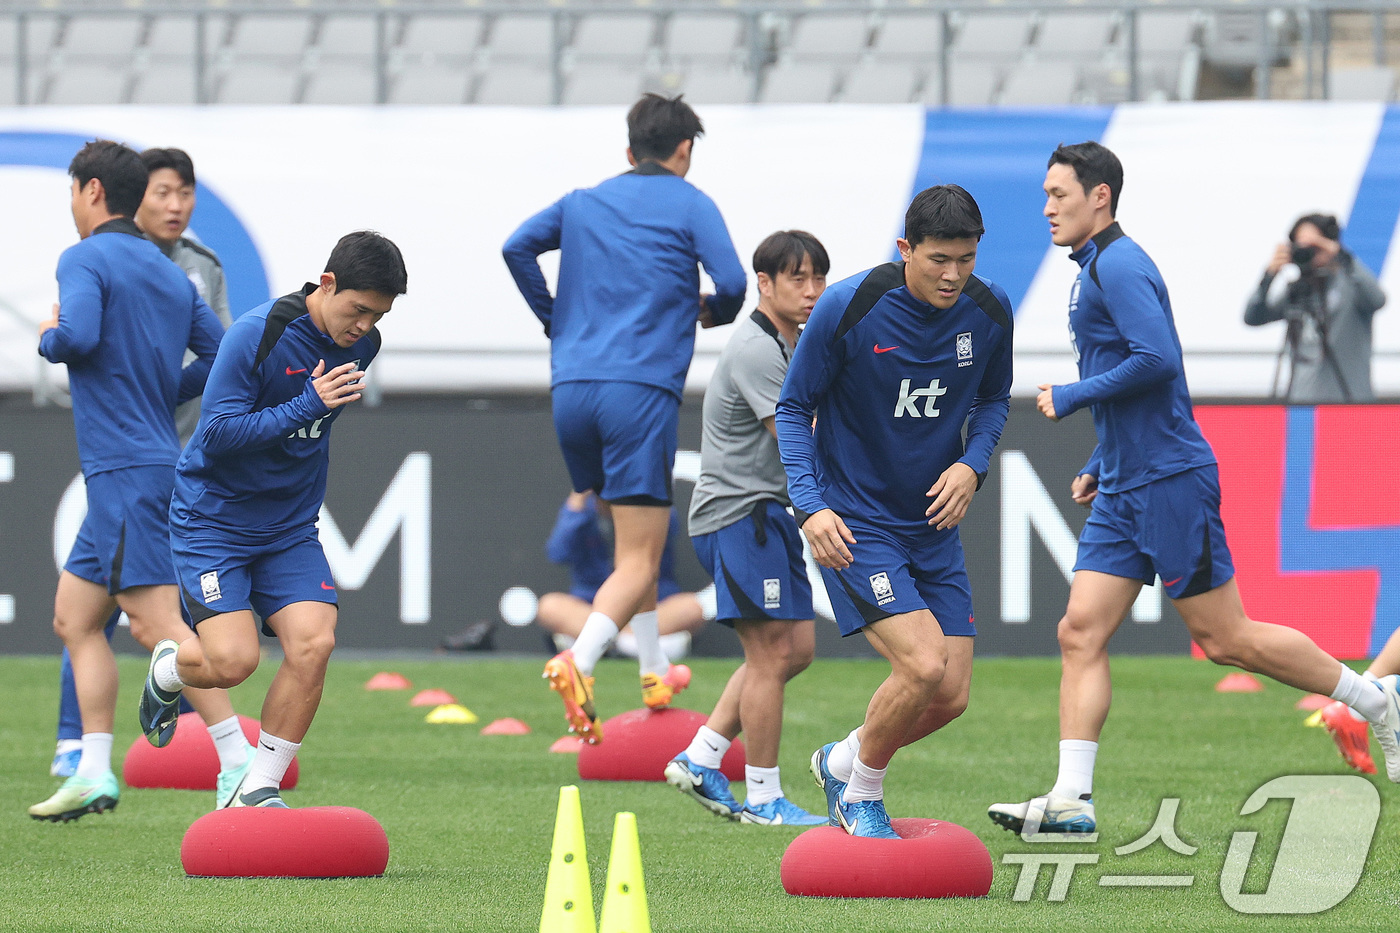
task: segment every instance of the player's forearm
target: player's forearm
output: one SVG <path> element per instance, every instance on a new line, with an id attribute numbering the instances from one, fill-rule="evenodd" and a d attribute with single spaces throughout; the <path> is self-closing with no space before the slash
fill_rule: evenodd
<path id="1" fill-rule="evenodd" d="M 212 360 L 204 357 L 197 357 L 182 369 L 176 404 L 180 404 L 202 395 L 212 366 Z"/>
<path id="2" fill-rule="evenodd" d="M 1009 396 L 986 399 L 976 399 L 967 419 L 967 433 L 964 456 L 959 460 L 973 469 L 979 475 L 979 483 L 989 470 L 991 457 L 1003 431 L 1009 412 Z"/>
<path id="3" fill-rule="evenodd" d="M 1083 408 L 1146 392 L 1174 378 L 1181 373 L 1175 357 L 1149 350 L 1135 350 L 1120 364 L 1107 371 L 1072 384 L 1053 387 L 1053 394 L 1056 417 L 1063 418 Z"/>
<path id="4" fill-rule="evenodd" d="M 780 401 L 775 416 L 780 455 L 788 480 L 789 496 L 795 509 L 809 515 L 828 508 L 821 496 L 815 475 L 815 442 L 812 432 L 812 415 L 785 401 Z"/>
<path id="5" fill-rule="evenodd" d="M 306 390 L 295 398 L 276 406 L 252 412 L 235 402 L 238 410 L 220 410 L 227 407 L 218 397 L 212 400 L 206 395 L 204 406 L 210 414 L 203 422 L 203 443 L 205 450 L 214 455 L 223 455 L 239 451 L 263 448 L 278 442 L 295 431 L 330 413 L 318 395 L 312 382 L 308 378 Z"/>

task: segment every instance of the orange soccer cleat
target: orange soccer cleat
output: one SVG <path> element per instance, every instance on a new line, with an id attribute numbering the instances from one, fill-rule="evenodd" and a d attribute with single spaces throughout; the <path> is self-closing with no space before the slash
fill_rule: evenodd
<path id="1" fill-rule="evenodd" d="M 569 730 L 593 746 L 601 743 L 603 737 L 601 727 L 597 721 L 593 698 L 594 677 L 582 675 L 576 664 L 571 650 L 564 650 L 546 663 L 542 676 L 548 680 L 550 687 L 563 699 Z"/>
<path id="2" fill-rule="evenodd" d="M 660 677 L 651 673 L 641 674 L 642 695 L 645 705 L 652 709 L 660 709 L 668 707 L 673 696 L 686 688 L 691 681 L 691 671 L 687 665 L 669 665 L 666 676 Z"/>
<path id="3" fill-rule="evenodd" d="M 1367 721 L 1355 719 L 1347 705 L 1340 701 L 1334 701 L 1320 711 L 1323 726 L 1332 737 L 1347 764 L 1362 773 L 1375 774 L 1377 769 L 1369 750 L 1370 733 Z"/>

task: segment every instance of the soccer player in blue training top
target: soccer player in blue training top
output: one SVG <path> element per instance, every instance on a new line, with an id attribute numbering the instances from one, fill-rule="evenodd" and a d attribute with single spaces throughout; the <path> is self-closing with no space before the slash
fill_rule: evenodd
<path id="1" fill-rule="evenodd" d="M 149 174 L 145 194 L 134 218 L 144 235 L 182 269 L 225 328 L 231 324 L 223 270 L 218 257 L 205 246 L 185 235 L 195 206 L 195 176 L 192 160 L 182 149 L 146 149 L 139 155 Z M 67 777 L 74 773 L 80 756 L 82 724 L 68 653 L 64 650 L 60 677 L 60 707 L 56 750 L 50 771 L 55 776 Z M 187 443 L 198 421 L 200 410 L 200 397 L 181 402 L 175 414 L 179 450 Z M 119 610 L 109 618 L 104 632 L 109 641 L 121 616 Z M 185 358 L 187 364 L 197 358 L 188 351 Z"/>
<path id="2" fill-rule="evenodd" d="M 169 512 L 172 544 L 186 622 L 198 634 L 180 644 L 165 640 L 155 647 L 140 705 L 141 727 L 158 746 L 173 736 L 176 705 L 183 687 L 228 687 L 243 682 L 259 664 L 259 643 L 254 611 L 263 618 L 262 633 L 279 638 L 285 656 L 264 700 L 257 753 L 230 806 L 284 807 L 279 786 L 316 713 L 335 636 L 337 605 L 335 588 L 315 525 L 325 495 L 331 428 L 345 406 L 361 398 L 362 377 L 382 344 L 376 325 L 408 284 L 399 248 L 378 233 L 363 231 L 339 239 L 318 282 L 247 312 L 234 323 L 220 347 L 206 386 L 200 424 L 180 459 Z"/>
<path id="3" fill-rule="evenodd" d="M 830 260 L 822 244 L 808 232 L 793 230 L 771 234 L 758 246 L 753 258 L 760 296 L 757 310 L 738 326 L 720 356 L 705 395 L 700 477 L 692 495 L 689 526 L 696 552 L 714 579 L 718 620 L 734 628 L 744 649 L 744 662 L 734 673 L 705 725 L 699 728 L 687 749 L 665 767 L 666 780 L 716 814 L 745 822 L 772 825 L 818 825 L 826 822 L 787 799 L 782 788 L 778 763 L 785 684 L 811 664 L 815 645 L 811 594 L 797 525 L 786 509 L 790 502 L 774 424 L 776 406 L 798 334 L 824 290 Z M 747 740 L 746 799 L 741 808 L 720 768 L 723 756 L 742 728 Z"/>
<path id="4" fill-rule="evenodd" d="M 53 624 L 69 652 L 81 715 L 81 754 L 74 774 L 47 800 L 28 809 L 34 818 L 65 821 L 116 807 L 120 793 L 110 765 L 117 686 L 117 664 L 102 628 L 118 606 L 129 615 L 132 636 L 145 646 L 190 636 L 180 620 L 166 519 L 178 452 L 174 416 L 177 402 L 200 394 L 224 329 L 184 274 L 142 235 L 132 219 L 146 190 L 147 172 L 138 155 L 123 145 L 101 140 L 87 144 L 71 161 L 73 218 L 81 241 L 64 252 L 58 264 L 59 299 L 54 317 L 40 326 L 39 350 L 49 361 L 67 363 L 78 446 L 89 508 L 58 583 Z M 201 691 L 191 697 L 215 737 L 221 763 L 221 788 L 240 776 L 247 746 L 225 693 Z M 181 372 L 187 346 L 197 354 L 197 360 Z"/>
<path id="5" fill-rule="evenodd" d="M 975 630 L 971 595 L 958 528 L 987 470 L 1007 416 L 1012 375 L 1012 310 L 1002 289 L 973 273 L 984 223 L 975 200 L 961 187 L 943 184 L 917 194 L 906 213 L 904 237 L 897 241 L 903 262 L 883 265 L 835 284 L 818 301 L 794 355 L 776 412 L 778 438 L 794 510 L 819 565 L 842 635 L 861 631 L 892 668 L 872 698 L 862 724 L 841 741 L 827 744 L 812 755 L 812 772 L 826 793 L 829 821 L 860 837 L 896 838 L 883 803 L 883 778 L 894 752 L 951 722 L 967 707 Z"/>
<path id="6" fill-rule="evenodd" d="M 1044 188 L 1052 241 L 1069 248 L 1081 271 L 1070 293 L 1069 323 L 1080 374 L 1079 382 L 1060 386 L 1041 385 L 1036 405 L 1053 422 L 1091 406 L 1099 445 L 1070 486 L 1075 502 L 1093 508 L 1081 535 L 1067 609 L 1057 628 L 1062 654 L 1059 773 L 1048 795 L 1026 802 L 990 806 L 990 819 L 1018 833 L 1089 833 L 1097 829 L 1091 784 L 1099 739 L 1112 699 L 1107 645 L 1144 585 L 1159 577 L 1196 643 L 1212 661 L 1267 675 L 1305 691 L 1328 694 L 1353 706 L 1373 724 L 1392 780 L 1400 780 L 1400 714 L 1393 675 L 1371 684 L 1325 653 L 1297 629 L 1250 620 L 1242 605 L 1220 515 L 1220 492 L 1215 456 L 1195 421 L 1167 288 L 1153 261 L 1114 221 L 1124 174 L 1117 156 L 1095 141 L 1058 147 L 1050 158 Z"/>
<path id="7" fill-rule="evenodd" d="M 681 392 L 692 356 L 696 322 L 706 327 L 732 322 L 742 305 L 747 281 L 721 216 L 711 199 L 683 179 L 691 166 L 692 146 L 704 127 L 685 101 L 647 94 L 628 112 L 629 161 L 635 168 L 589 189 L 575 190 L 521 225 L 502 249 L 515 282 L 552 341 L 551 378 L 555 426 L 575 492 L 591 490 L 611 505 L 615 532 L 615 569 L 595 594 L 590 615 L 573 647 L 550 659 L 543 674 L 563 700 L 570 729 L 593 744 L 603 739 L 593 702 L 592 673 L 597 662 L 628 619 L 637 639 L 643 699 L 648 708 L 662 708 L 689 682 L 689 668 L 671 664 L 659 646 L 656 595 L 658 569 L 670 518 L 671 484 Z M 561 252 L 557 296 L 551 296 L 536 257 L 557 248 Z M 698 263 L 715 283 L 715 295 L 701 295 Z"/>

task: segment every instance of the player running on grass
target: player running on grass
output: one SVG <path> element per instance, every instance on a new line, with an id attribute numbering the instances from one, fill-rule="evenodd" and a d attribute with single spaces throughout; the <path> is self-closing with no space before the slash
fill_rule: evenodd
<path id="1" fill-rule="evenodd" d="M 925 189 L 910 204 L 898 246 L 904 262 L 887 264 L 837 283 L 821 297 L 798 344 L 777 406 L 776 425 L 793 506 L 822 574 L 842 635 L 861 632 L 891 664 L 891 673 L 874 694 L 861 726 L 812 755 L 812 771 L 827 796 L 829 822 L 859 837 L 896 838 L 882 800 L 885 771 L 895 751 L 936 731 L 962 713 L 968 700 L 975 629 L 970 591 L 957 527 L 985 476 L 1007 416 L 1012 373 L 1012 318 L 1009 300 L 999 287 L 973 274 L 983 223 L 976 201 L 956 184 Z"/>
<path id="2" fill-rule="evenodd" d="M 744 662 L 734 673 L 705 725 L 698 729 L 688 748 L 666 766 L 666 780 L 716 814 L 756 824 L 818 825 L 826 822 L 785 798 L 778 767 L 785 683 L 810 665 L 815 649 L 812 602 L 798 527 L 786 509 L 790 503 L 774 425 L 776 406 L 798 332 L 824 290 L 830 261 L 822 244 L 809 233 L 794 230 L 772 234 L 759 245 L 752 259 L 760 294 L 758 309 L 737 327 L 721 354 L 705 395 L 700 477 L 691 500 L 689 528 L 697 554 L 715 581 L 717 620 L 734 628 L 744 649 Z M 741 808 L 720 768 L 723 756 L 742 728 L 747 738 L 746 799 Z"/>
<path id="3" fill-rule="evenodd" d="M 28 809 L 34 818 L 65 821 L 116 807 L 120 792 L 110 764 L 118 680 L 116 661 L 103 629 L 118 606 L 129 615 L 132 636 L 145 646 L 190 636 L 180 619 L 166 518 L 178 452 L 174 414 L 176 403 L 200 394 L 224 329 L 183 272 L 144 237 L 132 219 L 147 188 L 148 171 L 135 151 L 106 140 L 87 144 L 71 161 L 73 218 L 81 241 L 64 252 L 58 264 L 59 301 L 52 319 L 41 324 L 39 350 L 49 361 L 67 363 L 78 446 L 89 508 L 57 586 L 53 625 L 69 653 L 81 720 L 81 750 L 74 774 L 48 799 Z M 190 697 L 213 734 L 221 765 L 216 803 L 222 807 L 247 766 L 246 744 L 226 694 L 199 690 Z M 181 371 L 186 347 L 196 352 L 197 360 Z"/>
<path id="4" fill-rule="evenodd" d="M 1319 710 L 1320 721 L 1334 741 L 1346 763 L 1362 773 L 1373 774 L 1377 770 L 1369 748 L 1370 730 L 1364 716 L 1339 699 Z M 1400 629 L 1391 634 L 1381 651 L 1361 675 L 1364 679 L 1374 681 L 1391 674 L 1400 674 Z"/>
<path id="5" fill-rule="evenodd" d="M 1369 720 L 1385 753 L 1390 779 L 1400 781 L 1400 702 L 1392 675 L 1371 684 L 1324 652 L 1295 628 L 1250 620 L 1242 606 L 1220 516 L 1220 493 L 1215 456 L 1195 422 L 1166 286 L 1154 263 L 1114 220 L 1124 173 L 1116 155 L 1096 142 L 1059 147 L 1050 158 L 1044 186 L 1053 243 L 1074 248 L 1070 256 L 1082 268 L 1070 294 L 1069 323 L 1081 381 L 1061 386 L 1040 385 L 1037 408 L 1053 422 L 1091 406 L 1099 444 L 1071 486 L 1074 500 L 1093 509 L 1082 533 L 1067 608 L 1057 630 L 1062 652 L 1059 774 L 1048 795 L 1028 802 L 990 806 L 990 819 L 1016 832 L 1092 832 L 1097 828 L 1091 787 L 1098 742 L 1112 699 L 1107 643 L 1129 611 L 1142 586 L 1158 575 L 1195 641 L 1212 661 L 1264 674 L 1305 691 L 1325 693 L 1354 707 Z"/>
<path id="6" fill-rule="evenodd" d="M 198 634 L 178 645 L 168 639 L 155 647 L 140 705 L 140 724 L 154 744 L 163 745 L 173 736 L 178 700 L 184 687 L 231 687 L 245 680 L 259 664 L 259 642 L 254 610 L 263 618 L 262 633 L 279 638 L 285 657 L 264 699 L 257 753 L 230 806 L 284 807 L 279 786 L 316 713 L 335 636 L 338 597 L 315 525 L 325 494 L 331 428 L 345 405 L 360 399 L 361 379 L 382 344 L 376 324 L 406 290 L 406 271 L 398 247 L 378 234 L 362 230 L 338 241 L 318 282 L 245 313 L 228 331 L 209 375 L 199 427 L 179 460 L 174 494 L 169 506 L 170 534 L 186 623 Z"/>
<path id="7" fill-rule="evenodd" d="M 664 708 L 689 681 L 689 668 L 671 665 L 659 645 L 656 606 L 658 567 L 667 538 L 680 397 L 693 352 L 696 321 L 705 327 L 729 323 L 741 308 L 746 286 L 745 275 L 716 205 L 686 180 L 695 138 L 704 132 L 700 120 L 684 101 L 647 94 L 628 113 L 630 171 L 593 188 L 574 191 L 522 224 L 507 241 L 502 253 L 520 290 L 550 337 L 554 422 L 575 492 L 593 491 L 613 508 L 615 569 L 595 594 L 591 611 L 573 647 L 546 663 L 544 675 L 563 700 L 570 729 L 593 744 L 601 740 L 592 693 L 593 668 L 628 620 L 637 640 L 643 699 L 648 708 Z M 539 254 L 561 250 L 557 296 L 551 296 L 537 261 Z M 715 283 L 716 295 L 701 296 L 697 264 L 702 264 Z"/>

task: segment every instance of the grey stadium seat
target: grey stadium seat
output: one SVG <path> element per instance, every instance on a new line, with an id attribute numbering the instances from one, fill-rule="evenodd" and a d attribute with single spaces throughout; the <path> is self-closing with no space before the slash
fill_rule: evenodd
<path id="1" fill-rule="evenodd" d="M 987 106 L 991 104 L 1000 83 L 1002 68 L 996 63 L 978 59 L 965 59 L 955 58 L 950 64 L 949 72 L 948 101 L 950 105 L 976 107 Z"/>
<path id="2" fill-rule="evenodd" d="M 475 103 L 486 105 L 532 106 L 549 104 L 553 102 L 553 76 L 550 68 L 527 65 L 501 65 L 497 64 L 486 71 L 477 90 Z"/>
<path id="3" fill-rule="evenodd" d="M 389 78 L 388 103 L 400 105 L 459 105 L 467 102 L 471 73 L 467 68 L 439 62 L 434 63 L 406 65 Z"/>
<path id="4" fill-rule="evenodd" d="M 444 16 L 425 14 L 414 14 L 407 18 L 397 50 L 408 55 L 431 55 L 462 56 L 471 54 L 479 45 L 484 31 L 484 18 L 477 16 Z"/>
<path id="5" fill-rule="evenodd" d="M 293 103 L 300 75 L 299 65 L 252 62 L 246 62 L 232 67 L 219 83 L 216 102 L 223 104 L 271 104 L 276 105 Z"/>
<path id="6" fill-rule="evenodd" d="M 1007 61 L 1017 58 L 1027 43 L 1031 23 L 1028 15 L 1018 14 L 967 15 L 956 34 L 954 49 L 961 58 Z"/>
<path id="7" fill-rule="evenodd" d="M 652 46 L 656 28 L 656 19 L 649 15 L 617 14 L 590 14 L 580 18 L 576 25 L 571 46 L 580 61 L 606 59 L 618 64 L 641 64 Z"/>
<path id="8" fill-rule="evenodd" d="M 130 69 L 123 66 L 100 64 L 69 63 L 52 76 L 44 103 L 55 105 L 104 105 L 121 103 Z"/>
<path id="9" fill-rule="evenodd" d="M 868 20 L 864 14 L 821 14 L 814 13 L 801 15 L 795 21 L 788 41 L 783 52 L 799 59 L 848 59 L 857 57 L 865 51 L 869 33 Z"/>
<path id="10" fill-rule="evenodd" d="M 490 31 L 487 45 L 493 60 L 530 60 L 538 62 L 547 62 L 553 54 L 553 18 L 549 16 L 524 16 L 500 15 L 495 20 Z"/>
<path id="11" fill-rule="evenodd" d="M 941 53 L 944 37 L 942 16 L 935 14 L 890 14 L 885 16 L 876 34 L 872 47 L 874 56 L 878 59 L 895 57 L 922 60 L 936 60 Z"/>
<path id="12" fill-rule="evenodd" d="M 373 68 L 367 65 L 348 62 L 323 62 L 309 75 L 301 103 L 309 104 L 336 105 L 366 105 L 375 103 L 376 83 Z"/>
<path id="13" fill-rule="evenodd" d="M 1329 73 L 1329 99 L 1343 101 L 1390 101 L 1394 96 L 1396 85 L 1396 72 L 1387 66 L 1351 67 L 1332 68 Z"/>
<path id="14" fill-rule="evenodd" d="M 1042 59 L 1057 58 L 1072 58 L 1082 61 L 1087 58 L 1099 56 L 1109 47 L 1117 22 L 1117 17 L 1110 13 L 1047 13 L 1041 23 L 1035 41 L 1036 55 Z"/>
<path id="15" fill-rule="evenodd" d="M 565 82 L 562 103 L 569 105 L 610 105 L 617 104 L 630 105 L 638 99 L 643 77 L 641 70 L 616 64 L 585 64 L 576 66 Z"/>
<path id="16" fill-rule="evenodd" d="M 760 103 L 828 103 L 833 93 L 836 71 L 833 65 L 814 62 L 795 62 L 772 66 L 766 73 L 760 95 Z"/>
<path id="17" fill-rule="evenodd" d="M 999 102 L 1005 106 L 1064 105 L 1072 103 L 1077 84 L 1076 65 L 1070 61 L 1040 61 L 1016 66 L 1006 75 Z"/>
<path id="18" fill-rule="evenodd" d="M 677 13 L 669 18 L 663 29 L 663 51 L 669 59 L 691 61 L 729 61 L 742 54 L 743 20 L 737 16 L 721 14 L 711 15 Z"/>
<path id="19" fill-rule="evenodd" d="M 840 102 L 871 104 L 896 103 L 909 103 L 918 87 L 922 67 L 913 62 L 875 61 L 862 64 L 851 71 L 847 76 L 839 98 Z"/>
<path id="20" fill-rule="evenodd" d="M 733 104 L 746 103 L 751 99 L 752 87 L 752 77 L 747 71 L 731 65 L 716 65 L 694 64 L 685 72 L 680 89 L 688 102 L 695 104 Z"/>

